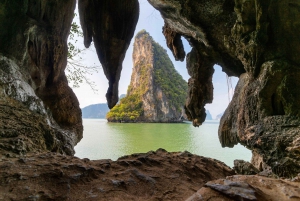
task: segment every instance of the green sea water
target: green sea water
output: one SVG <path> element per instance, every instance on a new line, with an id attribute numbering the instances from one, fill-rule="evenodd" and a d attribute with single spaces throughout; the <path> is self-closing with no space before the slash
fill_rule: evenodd
<path id="1" fill-rule="evenodd" d="M 144 153 L 151 150 L 155 151 L 159 148 L 162 148 L 168 151 L 188 151 L 195 154 L 217 159 L 232 167 L 234 159 L 242 159 L 248 161 L 251 159 L 251 152 L 241 145 L 237 145 L 233 148 L 222 148 L 219 142 L 218 135 L 218 121 L 206 121 L 203 125 L 198 128 L 193 127 L 191 123 L 178 123 L 180 124 L 170 123 L 109 123 L 104 119 L 83 119 L 84 133 L 82 139 L 75 148 L 76 153 L 75 156 L 82 158 L 88 158 L 93 160 L 98 159 L 108 159 L 117 160 L 119 157 L 135 153 Z"/>

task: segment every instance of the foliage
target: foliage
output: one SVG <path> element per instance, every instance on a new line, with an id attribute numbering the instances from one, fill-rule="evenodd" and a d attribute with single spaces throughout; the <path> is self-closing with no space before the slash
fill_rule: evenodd
<path id="1" fill-rule="evenodd" d="M 186 82 L 182 77 L 175 69 L 166 51 L 157 43 L 153 41 L 154 50 L 154 79 L 156 83 L 156 85 L 160 86 L 162 90 L 167 97 L 171 104 L 175 106 L 176 109 L 180 111 L 185 102 L 186 95 L 187 89 L 188 91 L 188 86 Z"/>
<path id="2" fill-rule="evenodd" d="M 155 86 L 160 87 L 167 98 L 169 103 L 175 107 L 177 111 L 180 111 L 184 104 L 187 90 L 187 84 L 181 76 L 175 69 L 171 61 L 166 52 L 158 43 L 154 42 L 151 36 L 144 30 L 141 30 L 135 37 L 139 39 L 142 38 L 147 46 L 151 43 L 152 49 L 152 53 L 149 54 L 149 58 L 153 56 L 153 63 L 151 64 L 147 63 L 143 60 L 139 60 L 134 67 L 138 74 L 138 79 L 137 83 L 139 83 L 138 87 L 133 88 L 133 83 L 130 84 L 127 91 L 128 96 L 122 99 L 118 105 L 117 105 L 107 113 L 107 117 L 108 121 L 117 122 L 123 121 L 128 122 L 135 122 L 143 119 L 144 112 L 143 107 L 143 96 L 150 90 L 149 87 L 153 83 L 150 83 L 150 79 L 151 73 L 153 73 L 154 83 Z M 156 103 L 153 103 L 153 109 Z M 155 100 L 157 102 L 163 100 Z"/>
<path id="3" fill-rule="evenodd" d="M 143 110 L 142 106 L 143 104 L 141 100 L 141 98 L 139 94 L 131 94 L 121 99 L 119 104 L 117 105 L 113 108 L 107 113 L 106 118 L 110 121 L 114 121 L 112 122 L 119 121 L 127 121 L 125 122 L 132 121 L 136 121 L 140 118 L 139 117 L 143 115 Z"/>
<path id="4" fill-rule="evenodd" d="M 93 73 L 97 73 L 100 66 L 92 65 L 94 66 L 87 66 L 82 63 L 82 55 L 85 54 L 85 53 L 87 49 L 82 49 L 75 46 L 78 41 L 77 38 L 82 38 L 83 34 L 79 25 L 74 21 L 72 22 L 68 41 L 68 53 L 67 57 L 68 61 L 66 71 L 67 71 L 66 75 L 68 80 L 73 86 L 75 88 L 77 88 L 84 82 L 88 84 L 95 93 L 97 91 L 95 83 L 88 78 L 88 75 L 92 75 Z M 76 14 L 73 16 L 76 17 Z"/>

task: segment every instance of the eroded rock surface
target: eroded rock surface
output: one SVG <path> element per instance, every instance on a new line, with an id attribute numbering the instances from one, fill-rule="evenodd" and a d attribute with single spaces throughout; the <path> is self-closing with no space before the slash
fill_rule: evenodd
<path id="1" fill-rule="evenodd" d="M 53 153 L 47 153 L 7 160 L 0 160 L 0 199 L 3 200 L 184 200 L 195 192 L 204 185 L 207 181 L 227 177 L 235 172 L 223 163 L 213 159 L 198 156 L 185 152 L 169 153 L 164 150 L 160 149 L 155 152 L 149 152 L 145 154 L 136 154 L 120 158 L 116 161 L 106 160 L 101 160 L 91 161 L 87 159 L 79 159 L 75 157 L 65 156 Z"/>
<path id="2" fill-rule="evenodd" d="M 185 201 L 203 201 L 214 200 L 218 201 L 245 200 L 270 201 L 287 200 L 300 200 L 300 183 L 287 180 L 277 179 L 268 178 L 259 176 L 248 176 L 237 175 L 233 176 L 230 176 L 225 179 L 221 179 L 213 181 L 206 183 L 204 187 L 199 190 L 192 196 Z"/>
<path id="3" fill-rule="evenodd" d="M 102 1 L 94 0 L 79 0 L 78 6 L 79 8 L 80 20 L 84 36 L 84 44 L 88 48 L 93 40 L 97 51 L 98 57 L 102 65 L 103 70 L 109 82 L 109 87 L 106 96 L 109 108 L 115 106 L 118 101 L 118 88 L 122 65 L 125 55 L 127 49 L 133 36 L 139 15 L 139 5 L 138 0 L 100 0 Z"/>
<path id="4" fill-rule="evenodd" d="M 224 0 L 198 1 L 164 0 L 148 0 L 160 12 L 165 21 L 164 32 L 167 42 L 175 57 L 182 59 L 183 55 L 179 53 L 182 47 L 178 39 L 180 35 L 188 39 L 193 48 L 187 56 L 187 68 L 190 75 L 188 95 L 185 108 L 188 118 L 198 127 L 205 119 L 205 112 L 204 105 L 213 101 L 212 73 L 214 64 L 219 64 L 228 75 L 239 76 L 240 80 L 236 88 L 234 97 L 222 118 L 219 130 L 219 138 L 222 146 L 232 147 L 239 142 L 255 152 L 255 158 L 259 158 L 260 162 L 251 161 L 261 171 L 271 166 L 272 171 L 280 176 L 291 177 L 300 172 L 299 143 L 300 135 L 299 94 L 299 67 L 300 63 L 299 54 L 300 41 L 298 35 L 300 27 L 300 3 L 290 0 L 285 1 L 253 0 L 245 1 L 241 0 L 231 1 Z"/>
<path id="5" fill-rule="evenodd" d="M 0 128 L 0 144 L 1 154 L 8 154 L 11 156 L 24 154 L 30 152 L 52 151 L 71 155 L 74 154 L 73 148 L 82 137 L 82 125 L 81 112 L 78 101 L 73 92 L 68 86 L 67 80 L 64 71 L 67 61 L 67 39 L 74 13 L 76 0 L 70 0 L 62 1 L 56 0 L 52 1 L 40 0 L 34 1 L 0 1 L 0 26 L 2 31 L 0 33 L 0 105 L 1 109 Z"/>
<path id="6" fill-rule="evenodd" d="M 236 19 L 234 11 L 234 2 L 230 1 L 185 1 L 169 0 L 165 1 L 159 0 L 149 0 L 149 3 L 153 5 L 156 9 L 160 11 L 165 22 L 164 29 L 164 34 L 166 38 L 168 46 L 177 59 L 183 60 L 184 58 L 180 37 L 184 36 L 190 43 L 192 50 L 187 56 L 187 68 L 190 76 L 189 83 L 188 96 L 185 107 L 188 118 L 193 121 L 194 126 L 199 126 L 204 122 L 206 114 L 204 108 L 205 104 L 211 103 L 213 99 L 213 94 L 212 75 L 214 71 L 213 64 L 220 64 L 225 72 L 229 75 L 233 75 L 238 76 L 245 71 L 241 62 L 234 55 L 234 50 L 227 49 L 230 42 L 224 43 L 224 41 L 231 33 L 231 29 Z"/>
<path id="7" fill-rule="evenodd" d="M 247 175 L 254 175 L 258 173 L 259 173 L 259 171 L 254 165 L 249 162 L 242 160 L 234 160 L 234 165 L 233 169 L 235 170 L 236 174 Z"/>
<path id="8" fill-rule="evenodd" d="M 299 11 L 300 5 L 292 1 L 283 1 L 279 2 L 265 1 L 261 1 L 255 2 L 253 1 L 241 2 L 236 3 L 235 9 L 238 19 L 233 29 L 232 37 L 235 41 L 236 56 L 242 61 L 247 72 L 240 77 L 239 83 L 235 90 L 236 94 L 222 118 L 219 130 L 219 136 L 222 146 L 233 146 L 239 142 L 254 150 L 256 157 L 262 159 L 261 163 L 253 161 L 256 165 L 256 167 L 262 169 L 264 163 L 272 167 L 273 172 L 279 175 L 289 177 L 294 176 L 300 172 L 300 161 L 298 149 L 298 140 L 300 136 L 299 129 L 300 125 L 299 114 L 299 67 L 300 61 L 298 56 L 300 40 L 296 35 L 300 28 L 296 25 L 299 21 L 300 12 Z M 259 13 L 259 15 L 254 15 L 254 13 Z"/>
<path id="9" fill-rule="evenodd" d="M 116 200 L 140 199 L 183 200 L 202 186 L 207 181 L 231 174 L 231 170 L 223 164 L 186 153 L 182 154 L 152 153 L 127 157 L 114 162 L 108 160 L 92 162 L 52 153 L 32 155 L 25 158 L 26 153 L 51 151 L 72 155 L 74 146 L 82 137 L 82 121 L 78 101 L 69 87 L 64 73 L 67 55 L 67 40 L 76 2 L 75 0 L 23 0 L 7 1 L 1 0 L 0 5 L 0 130 L 1 172 L 0 193 L 1 199 L 18 199 L 39 200 L 78 198 L 82 200 L 115 197 Z M 152 5 L 160 11 L 165 21 L 164 32 L 168 45 L 178 60 L 183 60 L 185 56 L 180 39 L 182 35 L 189 41 L 193 49 L 187 56 L 187 68 L 190 75 L 188 97 L 185 108 L 189 117 L 195 126 L 199 126 L 205 119 L 205 104 L 212 102 L 213 98 L 212 74 L 214 64 L 220 64 L 226 73 L 240 78 L 233 99 L 221 120 L 219 135 L 221 145 L 231 147 L 238 143 L 242 144 L 253 150 L 252 164 L 259 170 L 268 174 L 272 171 L 280 176 L 293 177 L 300 172 L 299 91 L 300 40 L 298 35 L 300 31 L 300 4 L 296 1 L 246 0 L 148 0 Z M 118 95 L 118 83 L 123 58 L 134 30 L 138 14 L 138 2 L 134 0 L 130 1 L 108 0 L 80 0 L 79 4 L 80 16 L 87 47 L 94 40 L 99 57 L 109 82 L 107 97 L 110 108 L 116 104 Z M 208 183 L 204 191 L 208 192 L 212 188 L 228 195 L 223 199 L 250 199 L 265 200 L 269 198 L 274 200 L 299 199 L 299 184 L 281 180 L 266 179 L 256 176 L 239 176 Z M 236 186 L 243 193 L 235 193 Z"/>

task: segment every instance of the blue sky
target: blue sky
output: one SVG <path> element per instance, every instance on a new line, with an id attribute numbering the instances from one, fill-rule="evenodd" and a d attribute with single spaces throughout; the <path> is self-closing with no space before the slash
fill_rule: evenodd
<path id="1" fill-rule="evenodd" d="M 144 28 L 153 38 L 153 39 L 166 49 L 176 69 L 187 82 L 189 76 L 186 69 L 186 63 L 184 62 L 175 61 L 171 51 L 167 48 L 165 39 L 162 33 L 163 20 L 158 12 L 149 4 L 147 0 L 140 0 L 140 14 L 138 23 L 136 29 L 135 34 Z M 102 103 L 106 102 L 105 94 L 108 86 L 108 82 L 105 77 L 102 69 L 99 69 L 99 72 L 89 76 L 91 81 L 95 82 L 98 92 L 95 94 L 88 85 L 83 83 L 79 88 L 73 88 L 74 91 L 80 103 L 80 107 L 82 108 L 91 104 Z M 215 72 L 213 77 L 214 91 L 214 99 L 213 104 L 208 104 L 206 107 L 214 117 L 225 110 L 229 102 L 228 97 L 228 90 L 226 74 L 222 72 L 221 67 L 215 65 Z M 119 94 L 125 94 L 130 81 L 133 66 L 132 62 L 133 40 L 132 40 L 123 63 L 123 69 L 121 75 L 119 90 Z M 92 46 L 83 56 L 82 64 L 87 65 L 101 65 L 97 57 L 96 52 Z M 183 39 L 185 50 L 187 54 L 191 48 L 185 39 Z M 232 84 L 234 88 L 239 78 L 232 77 Z M 77 46 L 83 48 L 83 44 L 77 44 Z M 83 43 L 83 39 L 81 37 L 78 41 Z M 231 88 L 230 92 L 231 96 L 233 92 Z"/>

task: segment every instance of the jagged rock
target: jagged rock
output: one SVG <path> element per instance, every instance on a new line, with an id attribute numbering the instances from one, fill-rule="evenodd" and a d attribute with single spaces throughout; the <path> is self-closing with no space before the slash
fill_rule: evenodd
<path id="1" fill-rule="evenodd" d="M 257 200 L 256 196 L 255 195 L 255 190 L 246 183 L 244 182 L 234 182 L 226 179 L 221 181 L 224 183 L 217 183 L 213 181 L 207 183 L 204 185 L 213 189 L 229 196 L 237 200 Z"/>
<path id="2" fill-rule="evenodd" d="M 181 38 L 181 35 L 180 35 L 172 30 L 166 23 L 163 28 L 163 33 L 167 41 L 167 45 L 170 50 L 171 50 L 176 60 L 184 61 L 185 56 L 185 52 L 183 46 Z"/>
<path id="3" fill-rule="evenodd" d="M 240 61 L 234 55 L 234 50 L 228 50 L 228 45 L 224 43 L 224 38 L 231 35 L 231 29 L 236 19 L 234 12 L 234 3 L 229 1 L 187 1 L 189 2 L 169 0 L 165 1 L 159 0 L 149 0 L 149 3 L 153 5 L 156 9 L 160 11 L 165 22 L 165 26 L 164 30 L 166 30 L 177 38 L 184 36 L 190 43 L 193 48 L 191 52 L 187 55 L 187 68 L 190 76 L 188 94 L 188 96 L 185 107 L 187 116 L 192 121 L 194 126 L 200 126 L 205 119 L 205 111 L 204 107 L 206 103 L 211 103 L 213 99 L 213 94 L 212 77 L 214 64 L 220 64 L 225 72 L 229 74 L 238 76 L 245 71 Z M 182 48 L 179 42 L 174 43 L 170 47 L 170 34 L 166 34 L 164 31 L 166 37 L 167 43 L 173 53 L 176 49 L 180 50 Z"/>
<path id="4" fill-rule="evenodd" d="M 225 179 L 221 179 L 209 182 L 202 188 L 189 198 L 185 201 L 195 201 L 222 200 L 226 201 L 237 200 L 254 200 L 261 201 L 294 200 L 300 200 L 300 194 L 299 190 L 300 184 L 299 182 L 292 182 L 287 180 L 275 179 L 268 178 L 259 176 L 248 176 L 236 175 L 234 176 L 230 176 Z"/>
<path id="5" fill-rule="evenodd" d="M 187 68 L 191 77 L 189 83 L 188 96 L 185 107 L 188 118 L 192 120 L 195 126 L 201 125 L 205 118 L 204 105 L 211 102 L 213 98 L 211 78 L 213 73 L 212 66 L 218 63 L 228 75 L 239 76 L 240 80 L 236 88 L 234 97 L 220 122 L 219 137 L 222 146 L 232 147 L 239 142 L 260 155 L 266 165 L 271 167 L 274 174 L 291 178 L 300 172 L 299 137 L 300 116 L 299 111 L 300 100 L 299 95 L 299 70 L 300 60 L 299 55 L 300 40 L 298 36 L 300 19 L 300 4 L 294 1 L 248 0 L 224 1 L 212 0 L 208 1 L 148 0 L 154 7 L 160 11 L 168 31 L 173 36 L 181 35 L 187 38 L 193 48 L 187 59 Z M 180 43 L 170 43 L 169 34 L 165 34 L 171 50 L 181 49 Z"/>
<path id="6" fill-rule="evenodd" d="M 254 175 L 260 172 L 259 171 L 258 169 L 254 167 L 254 165 L 250 163 L 243 160 L 234 160 L 234 169 L 237 174 L 248 175 Z"/>
<path id="7" fill-rule="evenodd" d="M 178 152 L 170 153 L 160 149 L 155 152 L 153 151 L 143 154 L 136 154 L 120 158 L 116 161 L 106 160 L 94 160 L 83 159 L 51 153 L 38 154 L 9 160 L 0 160 L 0 200 L 32 200 L 36 199 L 41 200 L 184 200 L 204 185 L 207 181 L 222 178 L 232 175 L 234 171 L 223 163 L 213 159 L 197 156 L 187 152 L 183 153 Z"/>
<path id="8" fill-rule="evenodd" d="M 295 69 L 292 74 L 288 73 L 288 64 L 277 61 L 271 61 L 262 65 L 263 70 L 257 79 L 253 79 L 247 74 L 242 75 L 236 89 L 235 94 L 233 99 L 221 120 L 219 130 L 219 136 L 222 146 L 233 146 L 239 142 L 245 145 L 249 148 L 255 151 L 255 156 L 260 155 L 263 162 L 257 163 L 253 160 L 259 170 L 260 163 L 265 163 L 272 168 L 273 173 L 286 177 L 294 177 L 300 170 L 300 157 L 297 153 L 297 140 L 300 136 L 299 131 L 300 120 L 297 114 L 293 114 L 298 111 L 294 103 L 297 102 L 297 87 L 299 83 L 294 76 L 299 74 L 298 70 L 294 67 Z M 284 71 L 284 65 L 287 68 Z M 296 90 L 288 89 L 290 87 Z"/>
<path id="9" fill-rule="evenodd" d="M 1 0 L 0 5 L 0 145 L 0 200 L 76 200 L 108 199 L 121 200 L 184 200 L 210 180 L 233 174 L 232 170 L 223 164 L 214 160 L 195 156 L 187 152 L 170 154 L 162 150 L 124 157 L 115 162 L 110 160 L 92 161 L 51 153 L 26 156 L 27 153 L 50 151 L 72 155 L 74 146 L 82 137 L 81 113 L 75 95 L 68 86 L 64 71 L 66 64 L 67 46 L 66 42 L 74 12 L 76 0 L 51 0 L 7 1 Z M 204 105 L 213 101 L 212 87 L 213 64 L 220 64 L 227 74 L 240 77 L 233 100 L 222 117 L 219 135 L 222 146 L 233 146 L 239 142 L 253 150 L 253 164 L 268 175 L 273 172 L 280 176 L 293 177 L 293 181 L 299 181 L 300 159 L 299 150 L 300 144 L 299 127 L 300 105 L 299 90 L 300 38 L 300 5 L 297 1 L 243 0 L 188 0 L 149 0 L 153 6 L 160 11 L 165 21 L 164 34 L 168 45 L 176 59 L 183 60 L 185 56 L 179 36 L 184 36 L 193 48 L 187 57 L 187 68 L 190 75 L 188 94 L 189 96 L 185 106 L 188 118 L 192 120 L 195 126 L 201 125 L 205 118 Z M 109 82 L 107 97 L 110 107 L 116 104 L 121 65 L 124 55 L 134 31 L 138 14 L 138 4 L 136 0 L 121 1 L 117 0 L 80 0 L 79 7 L 81 21 L 87 47 L 94 40 L 98 55 Z M 259 176 L 235 176 L 207 183 L 207 187 L 201 189 L 189 200 L 234 199 L 280 200 L 299 199 L 299 182 L 267 178 Z"/>
<path id="10" fill-rule="evenodd" d="M 97 51 L 98 57 L 102 65 L 103 70 L 109 82 L 109 87 L 106 96 L 109 108 L 111 109 L 118 101 L 118 87 L 122 65 L 125 55 L 127 49 L 133 36 L 139 15 L 139 5 L 138 0 L 100 0 L 102 1 L 94 0 L 79 0 L 78 7 L 79 8 L 80 20 L 84 36 L 84 44 L 88 48 L 93 40 Z"/>
<path id="11" fill-rule="evenodd" d="M 134 44 L 133 57 L 133 65 L 134 65 L 130 84 L 128 88 L 127 96 L 120 101 L 120 103 L 107 114 L 108 121 L 117 122 L 182 122 L 184 101 L 186 96 L 187 84 L 175 69 L 165 50 L 157 43 L 153 39 L 144 29 L 136 35 Z"/>
<path id="12" fill-rule="evenodd" d="M 188 81 L 188 96 L 185 105 L 185 111 L 188 119 L 192 121 L 194 126 L 199 126 L 205 121 L 206 115 L 204 106 L 208 103 L 212 103 L 213 97 L 213 93 L 212 76 L 214 72 L 213 65 L 214 65 L 210 57 L 206 56 L 208 54 L 201 48 L 199 43 L 199 49 L 194 47 L 191 52 L 187 56 L 187 66 L 188 72 L 191 77 Z"/>
<path id="13" fill-rule="evenodd" d="M 238 19 L 232 30 L 237 57 L 242 61 L 247 73 L 240 77 L 239 83 L 235 90 L 236 94 L 222 118 L 219 130 L 219 136 L 222 146 L 232 146 L 238 142 L 255 151 L 256 155 L 260 155 L 264 162 L 272 168 L 273 173 L 286 177 L 292 177 L 300 172 L 300 158 L 297 152 L 297 140 L 299 136 L 300 117 L 299 112 L 299 67 L 300 61 L 298 56 L 300 41 L 298 37 L 299 26 L 293 26 L 299 22 L 299 4 L 288 1 L 272 2 L 274 1 L 249 1 L 245 2 L 239 1 L 236 4 L 235 9 Z"/>
<path id="14" fill-rule="evenodd" d="M 0 111 L 1 154 L 12 156 L 25 154 L 28 152 L 38 152 L 47 150 L 56 152 L 65 153 L 70 155 L 74 154 L 73 148 L 82 137 L 82 126 L 81 111 L 76 97 L 73 92 L 68 86 L 67 80 L 64 71 L 67 60 L 67 39 L 74 13 L 76 0 L 70 0 L 63 1 L 55 0 L 52 1 L 40 0 L 35 1 L 15 1 L 11 2 L 5 1 L 0 1 L 0 25 L 1 29 L 0 36 L 0 86 L 1 90 L 0 95 Z"/>

